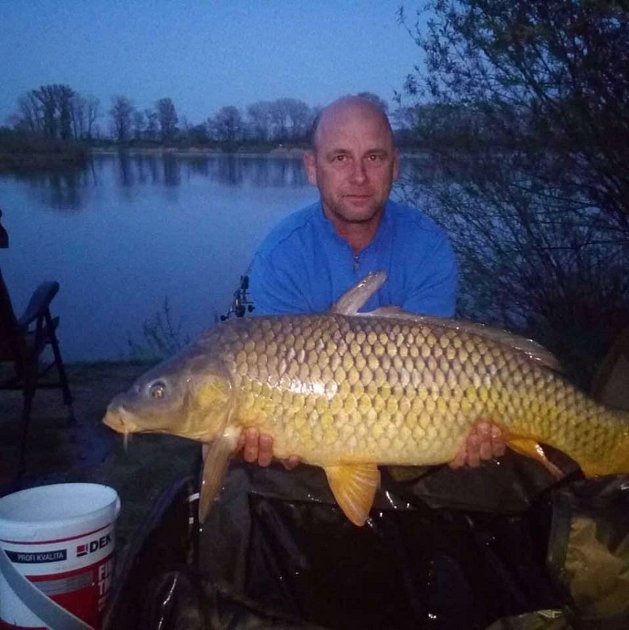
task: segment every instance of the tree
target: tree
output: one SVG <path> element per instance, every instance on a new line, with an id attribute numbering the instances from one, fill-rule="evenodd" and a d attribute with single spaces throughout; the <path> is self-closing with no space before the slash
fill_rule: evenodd
<path id="1" fill-rule="evenodd" d="M 78 140 L 84 138 L 86 133 L 86 100 L 79 94 L 75 92 L 72 98 L 70 111 L 71 115 L 71 121 L 73 137 Z"/>
<path id="2" fill-rule="evenodd" d="M 257 101 L 247 107 L 247 114 L 252 128 L 253 136 L 256 140 L 266 141 L 270 139 L 272 127 L 271 110 L 272 106 L 270 102 L 266 101 Z"/>
<path id="3" fill-rule="evenodd" d="M 178 120 L 174 104 L 170 98 L 162 98 L 156 102 L 155 108 L 157 113 L 161 132 L 161 137 L 163 142 L 168 142 L 172 141 L 177 130 L 176 127 Z"/>
<path id="4" fill-rule="evenodd" d="M 270 103 L 269 117 L 273 131 L 272 134 L 277 141 L 296 140 L 304 139 L 307 134 L 310 125 L 314 117 L 310 108 L 306 103 L 297 99 L 289 98 L 281 98 Z"/>
<path id="5" fill-rule="evenodd" d="M 72 129 L 72 115 L 73 101 L 75 93 L 68 85 L 58 85 L 55 86 L 57 106 L 59 113 L 59 133 L 61 140 L 66 141 L 71 140 L 73 136 Z"/>
<path id="6" fill-rule="evenodd" d="M 382 109 L 386 114 L 389 108 L 388 103 L 379 96 L 374 93 L 368 91 L 364 91 L 357 94 L 357 96 L 366 99 L 370 101 Z"/>
<path id="7" fill-rule="evenodd" d="M 219 141 L 224 143 L 230 148 L 242 137 L 243 129 L 243 121 L 240 111 L 234 106 L 224 106 L 219 110 L 215 116 L 208 121 L 209 126 L 212 131 L 212 135 Z"/>
<path id="8" fill-rule="evenodd" d="M 41 114 L 40 104 L 36 96 L 34 91 L 30 91 L 18 99 L 17 127 L 18 126 L 32 133 L 37 133 L 42 131 L 43 127 L 43 122 Z"/>
<path id="9" fill-rule="evenodd" d="M 67 143 L 78 137 L 74 110 L 79 96 L 70 86 L 63 84 L 47 84 L 29 92 L 18 99 L 17 127 L 32 133 L 42 135 L 49 140 L 61 140 Z"/>
<path id="10" fill-rule="evenodd" d="M 120 143 L 127 141 L 130 137 L 132 125 L 132 119 L 135 109 L 130 100 L 126 97 L 118 95 L 112 98 L 112 105 L 110 109 L 110 115 L 112 119 L 112 127 L 115 139 Z"/>
<path id="11" fill-rule="evenodd" d="M 50 139 L 57 138 L 58 127 L 56 115 L 57 107 L 57 94 L 54 85 L 45 85 L 33 91 L 33 95 L 39 103 L 43 125 L 42 129 L 45 136 Z"/>
<path id="12" fill-rule="evenodd" d="M 417 21 L 412 32 L 425 53 L 428 74 L 425 80 L 416 74 L 407 77 L 406 93 L 429 97 L 438 102 L 464 104 L 484 120 L 484 127 L 491 130 L 493 143 L 524 147 L 543 153 L 550 149 L 557 156 L 549 180 L 559 176 L 566 185 L 578 189 L 626 228 L 629 221 L 629 174 L 625 168 L 629 143 L 629 11 L 616 0 L 514 0 L 433 0 L 427 5 L 433 16 L 425 30 Z"/>
<path id="13" fill-rule="evenodd" d="M 133 136 L 136 141 L 142 140 L 143 133 L 146 126 L 146 122 L 145 115 L 142 111 L 136 110 L 133 114 Z"/>
<path id="14" fill-rule="evenodd" d="M 433 215 L 447 227 L 459 256 L 462 279 L 461 315 L 507 326 L 533 336 L 556 351 L 572 369 L 574 379 L 586 385 L 595 363 L 629 317 L 629 280 L 626 267 L 629 244 L 629 177 L 626 170 L 629 142 L 629 112 L 627 102 L 629 58 L 629 32 L 626 12 L 614 0 L 434 0 L 427 5 L 429 20 L 418 19 L 409 29 L 426 56 L 425 69 L 408 76 L 403 97 L 414 102 L 404 113 L 417 141 L 426 151 L 426 159 L 403 184 L 406 196 L 434 200 Z M 404 10 L 400 18 L 409 25 Z"/>
<path id="15" fill-rule="evenodd" d="M 158 114 L 153 110 L 147 109 L 143 112 L 146 118 L 146 127 L 145 134 L 148 139 L 153 140 L 157 138 L 159 119 Z"/>
<path id="16" fill-rule="evenodd" d="M 88 140 L 92 139 L 95 123 L 99 116 L 100 100 L 92 96 L 85 97 L 85 110 L 86 132 L 86 136 Z"/>
<path id="17" fill-rule="evenodd" d="M 190 142 L 195 145 L 204 145 L 208 144 L 209 140 L 207 125 L 203 124 L 194 125 L 189 128 L 187 132 Z"/>

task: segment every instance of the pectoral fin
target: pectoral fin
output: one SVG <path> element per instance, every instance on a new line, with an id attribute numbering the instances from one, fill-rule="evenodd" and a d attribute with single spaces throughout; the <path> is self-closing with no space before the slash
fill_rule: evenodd
<path id="1" fill-rule="evenodd" d="M 507 446 L 520 454 L 534 459 L 541 463 L 554 477 L 559 478 L 563 477 L 563 472 L 554 464 L 548 459 L 541 445 L 533 439 L 527 438 L 510 438 L 507 442 Z"/>
<path id="2" fill-rule="evenodd" d="M 364 525 L 373 503 L 376 490 L 380 482 L 380 472 L 375 464 L 360 464 L 356 465 L 329 466 L 324 468 L 332 492 L 337 502 L 349 520 L 358 527 Z"/>
<path id="3" fill-rule="evenodd" d="M 213 441 L 204 463 L 200 494 L 199 509 L 199 522 L 203 523 L 207 517 L 212 503 L 221 488 L 229 462 L 230 457 L 234 450 L 234 441 L 232 437 L 222 436 Z"/>

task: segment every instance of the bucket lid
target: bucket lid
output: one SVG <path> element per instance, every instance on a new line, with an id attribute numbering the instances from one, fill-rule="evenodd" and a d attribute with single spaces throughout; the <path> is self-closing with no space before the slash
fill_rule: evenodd
<path id="1" fill-rule="evenodd" d="M 65 483 L 29 488 L 0 498 L 0 543 L 4 541 L 25 542 L 48 542 L 82 535 L 99 530 L 115 521 L 120 509 L 120 500 L 115 490 L 108 486 L 89 483 Z"/>

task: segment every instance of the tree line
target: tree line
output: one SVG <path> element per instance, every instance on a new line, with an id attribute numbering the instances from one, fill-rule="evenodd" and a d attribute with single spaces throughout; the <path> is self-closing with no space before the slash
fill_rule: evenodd
<path id="1" fill-rule="evenodd" d="M 127 96 L 119 95 L 113 96 L 106 112 L 97 98 L 83 96 L 66 84 L 51 84 L 31 90 L 19 98 L 16 111 L 11 119 L 13 131 L 57 142 L 94 144 L 112 141 L 120 145 L 208 146 L 215 145 L 230 150 L 242 145 L 263 145 L 289 143 L 296 146 L 306 142 L 312 122 L 320 110 L 318 106 L 312 107 L 302 100 L 286 97 L 268 101 L 257 101 L 247 106 L 244 111 L 233 105 L 222 106 L 215 114 L 196 124 L 190 123 L 185 116 L 180 116 L 171 97 L 159 98 L 151 108 L 138 108 Z M 363 92 L 362 95 L 376 102 L 386 110 L 387 103 L 374 93 Z"/>

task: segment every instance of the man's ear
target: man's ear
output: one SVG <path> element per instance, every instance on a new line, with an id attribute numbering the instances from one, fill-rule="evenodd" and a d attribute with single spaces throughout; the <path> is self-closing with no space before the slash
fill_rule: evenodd
<path id="1" fill-rule="evenodd" d="M 304 167 L 306 172 L 309 183 L 317 187 L 316 162 L 316 157 L 314 151 L 309 150 L 304 153 L 303 159 L 304 163 Z"/>

